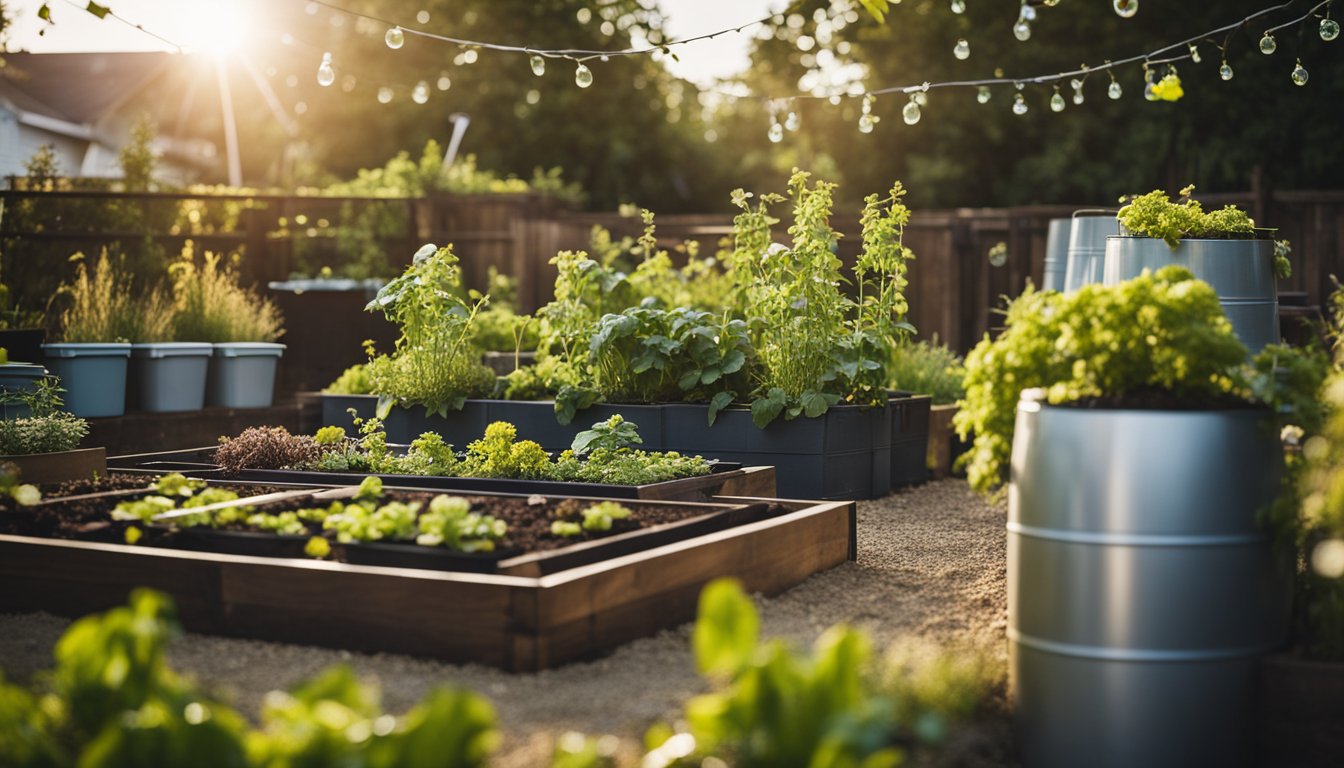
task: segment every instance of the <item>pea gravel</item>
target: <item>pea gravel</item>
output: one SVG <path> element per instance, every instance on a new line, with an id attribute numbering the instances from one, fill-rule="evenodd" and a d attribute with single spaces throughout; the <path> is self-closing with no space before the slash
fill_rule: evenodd
<path id="1" fill-rule="evenodd" d="M 497 709 L 504 739 L 494 764 L 506 768 L 546 764 L 556 736 L 568 730 L 619 736 L 622 757 L 635 756 L 644 729 L 657 720 L 674 721 L 685 699 L 705 690 L 689 653 L 690 624 L 627 645 L 599 660 L 535 674 L 511 674 L 475 665 L 454 665 L 396 655 L 351 653 L 310 647 L 189 634 L 175 643 L 170 654 L 174 666 L 222 693 L 249 716 L 257 713 L 264 692 L 293 685 L 335 662 L 351 663 L 363 679 L 379 683 L 386 711 L 401 713 L 437 685 L 465 686 L 489 697 Z M 960 480 L 942 480 L 858 504 L 858 561 L 829 570 L 774 598 L 755 598 L 762 615 L 762 634 L 808 645 L 830 625 L 843 621 L 870 630 L 878 649 L 895 644 L 975 649 L 987 656 L 1000 682 L 1006 675 L 1006 565 L 1005 508 L 982 501 Z M 0 667 L 8 680 L 28 681 L 34 672 L 51 667 L 52 648 L 69 621 L 42 614 L 0 615 Z M 962 734 L 948 756 L 952 764 L 981 766 L 1003 764 L 1012 747 L 999 685 L 990 715 Z"/>

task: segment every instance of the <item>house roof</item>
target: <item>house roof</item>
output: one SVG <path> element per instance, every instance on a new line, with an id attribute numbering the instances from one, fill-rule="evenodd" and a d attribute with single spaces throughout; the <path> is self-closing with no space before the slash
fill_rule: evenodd
<path id="1" fill-rule="evenodd" d="M 176 61 L 176 54 L 156 52 L 102 53 L 5 53 L 6 66 L 0 70 L 0 99 L 21 110 L 81 125 L 92 125 L 142 89 Z"/>

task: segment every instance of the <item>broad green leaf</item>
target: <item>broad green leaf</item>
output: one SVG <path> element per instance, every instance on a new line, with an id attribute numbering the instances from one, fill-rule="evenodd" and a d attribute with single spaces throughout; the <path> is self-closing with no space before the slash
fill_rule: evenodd
<path id="1" fill-rule="evenodd" d="M 100 19 L 102 19 L 108 15 L 111 11 L 109 7 L 100 5 L 97 3 L 90 0 L 87 4 L 86 11 Z"/>
<path id="2" fill-rule="evenodd" d="M 712 427 L 716 419 L 718 412 L 732 403 L 736 397 L 736 393 L 731 391 L 724 391 L 715 394 L 709 403 L 708 414 L 708 426 Z"/>
<path id="3" fill-rule="evenodd" d="M 764 428 L 778 416 L 784 407 L 784 402 L 766 397 L 754 400 L 751 405 L 752 421 L 759 428 Z"/>
<path id="4" fill-rule="evenodd" d="M 692 642 L 698 669 L 704 674 L 726 676 L 734 674 L 748 663 L 757 645 L 759 633 L 759 619 L 754 605 L 735 581 L 719 578 L 707 585 L 700 596 L 697 622 L 694 629 Z"/>
<path id="5" fill-rule="evenodd" d="M 37 11 L 37 17 L 42 20 L 51 23 L 52 21 L 49 3 L 43 3 Z"/>

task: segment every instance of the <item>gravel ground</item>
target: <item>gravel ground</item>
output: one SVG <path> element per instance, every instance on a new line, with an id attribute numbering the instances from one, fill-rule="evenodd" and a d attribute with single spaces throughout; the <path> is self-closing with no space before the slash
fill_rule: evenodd
<path id="1" fill-rule="evenodd" d="M 309 647 L 194 635 L 176 642 L 171 654 L 174 666 L 228 696 L 244 713 L 256 713 L 264 692 L 289 686 L 336 662 L 350 663 L 364 679 L 380 683 L 387 712 L 402 712 L 438 684 L 465 686 L 488 696 L 497 708 L 505 739 L 494 764 L 503 768 L 545 765 L 556 735 L 569 729 L 620 736 L 623 755 L 634 755 L 643 732 L 654 721 L 675 719 L 685 698 L 705 690 L 689 655 L 690 624 L 629 644 L 602 659 L 535 674 L 510 674 L 474 665 L 459 666 L 395 655 L 350 653 Z M 972 648 L 988 656 L 1000 681 L 1006 676 L 1006 547 L 1004 507 L 987 505 L 960 480 L 944 480 L 858 504 L 859 560 L 817 575 L 779 597 L 756 599 L 762 615 L 762 633 L 807 645 L 831 624 L 845 622 L 870 630 L 879 648 L 894 644 Z M 28 680 L 34 672 L 50 667 L 52 647 L 69 622 L 46 614 L 0 615 L 0 666 L 8 680 Z M 1005 717 L 994 713 L 963 737 L 950 762 L 965 765 L 1000 765 L 1012 748 Z M 992 709 L 1003 712 L 1001 685 Z"/>

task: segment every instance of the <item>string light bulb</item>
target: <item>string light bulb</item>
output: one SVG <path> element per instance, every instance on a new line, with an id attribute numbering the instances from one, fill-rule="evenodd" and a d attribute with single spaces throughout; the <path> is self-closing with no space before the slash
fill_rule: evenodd
<path id="1" fill-rule="evenodd" d="M 544 76 L 546 63 L 544 57 L 537 54 L 532 54 L 530 57 L 530 64 L 531 70 L 535 76 Z"/>
<path id="2" fill-rule="evenodd" d="M 1223 60 L 1220 67 L 1219 73 L 1222 80 L 1227 81 L 1231 80 L 1233 78 L 1234 74 L 1232 67 L 1224 60 Z"/>
<path id="3" fill-rule="evenodd" d="M 1026 114 L 1028 111 L 1028 106 L 1025 101 L 1024 95 L 1020 92 L 1015 95 L 1015 99 L 1012 108 L 1013 113 L 1020 116 Z"/>
<path id="4" fill-rule="evenodd" d="M 1072 100 L 1075 105 L 1082 105 L 1084 102 L 1084 92 L 1083 94 L 1084 81 L 1075 77 L 1069 82 L 1073 90 Z"/>
<path id="5" fill-rule="evenodd" d="M 1144 65 L 1145 78 L 1144 97 L 1146 101 L 1157 101 L 1158 97 L 1154 90 L 1155 86 L 1154 73 Z"/>
<path id="6" fill-rule="evenodd" d="M 980 85 L 977 91 L 977 101 L 981 104 L 985 104 L 989 102 L 991 98 L 991 92 L 988 86 Z"/>
<path id="7" fill-rule="evenodd" d="M 446 91 L 450 89 L 451 85 L 451 80 L 446 70 L 442 70 L 437 80 L 436 87 L 441 91 Z"/>
<path id="8" fill-rule="evenodd" d="M 1110 83 L 1107 92 L 1108 97 L 1113 100 L 1117 100 L 1121 98 L 1123 93 L 1123 88 L 1117 80 L 1112 72 L 1108 69 L 1107 73 L 1110 78 Z"/>
<path id="9" fill-rule="evenodd" d="M 920 105 L 917 100 L 916 94 L 911 94 L 910 100 L 904 107 L 902 111 L 902 115 L 904 122 L 908 125 L 913 125 L 919 122 L 921 115 Z"/>
<path id="10" fill-rule="evenodd" d="M 966 4 L 964 0 L 951 0 L 950 8 L 953 14 L 963 14 L 966 9 Z"/>
<path id="11" fill-rule="evenodd" d="M 1013 34 L 1017 40 L 1024 42 L 1030 39 L 1031 35 L 1031 30 L 1030 23 L 1023 17 L 1019 17 L 1013 28 Z"/>
<path id="12" fill-rule="evenodd" d="M 423 105 L 428 102 L 430 95 L 430 88 L 428 82 L 424 80 L 420 80 L 413 88 L 411 96 L 413 102 Z"/>
<path id="13" fill-rule="evenodd" d="M 476 62 L 478 58 L 478 51 L 474 48 L 469 48 L 463 52 L 463 62 L 466 64 L 472 64 Z"/>
<path id="14" fill-rule="evenodd" d="M 1296 65 L 1291 74 L 1291 78 L 1293 83 L 1298 86 L 1304 86 L 1307 84 L 1309 75 L 1302 63 L 1298 58 Z"/>
<path id="15" fill-rule="evenodd" d="M 1113 8 L 1116 14 L 1122 18 L 1128 19 L 1133 17 L 1137 14 L 1139 4 L 1138 0 L 1113 0 Z"/>
<path id="16" fill-rule="evenodd" d="M 405 40 L 404 33 L 400 26 L 393 26 L 386 31 L 384 41 L 388 48 L 395 50 L 403 47 Z"/>
<path id="17" fill-rule="evenodd" d="M 575 84 L 581 88 L 587 88 L 593 84 L 593 75 L 590 69 L 582 62 L 578 62 L 575 71 Z"/>
<path id="18" fill-rule="evenodd" d="M 377 100 L 383 104 L 388 104 L 393 100 L 394 94 L 393 89 L 388 86 L 381 86 L 377 92 Z"/>
<path id="19" fill-rule="evenodd" d="M 332 63 L 332 54 L 329 52 L 324 52 L 321 62 L 317 70 L 317 81 L 320 86 L 325 87 L 331 86 L 335 80 L 335 72 Z"/>
<path id="20" fill-rule="evenodd" d="M 1054 91 L 1049 103 L 1050 109 L 1055 112 L 1062 112 L 1066 107 L 1066 103 L 1064 98 L 1060 92 L 1058 85 L 1054 86 Z"/>
<path id="21" fill-rule="evenodd" d="M 784 136 L 784 128 L 778 121 L 772 121 L 772 122 L 767 135 L 769 140 L 773 143 L 777 143 L 781 142 Z"/>
<path id="22" fill-rule="evenodd" d="M 956 43 L 953 50 L 954 57 L 959 60 L 965 60 L 969 58 L 970 54 L 970 46 L 968 41 L 964 38 L 960 38 Z"/>
<path id="23" fill-rule="evenodd" d="M 1339 36 L 1340 30 L 1340 25 L 1334 20 L 1328 17 L 1321 20 L 1319 27 L 1319 35 L 1322 40 L 1328 42 L 1335 40 Z"/>
<path id="24" fill-rule="evenodd" d="M 786 131 L 795 132 L 800 128 L 800 119 L 796 111 L 790 110 L 787 114 L 783 124 Z"/>
<path id="25" fill-rule="evenodd" d="M 1191 61 L 1196 64 L 1201 63 L 1201 55 L 1197 45 L 1191 42 L 1188 47 L 1188 48 Z"/>
<path id="26" fill-rule="evenodd" d="M 1277 44 L 1275 38 L 1269 32 L 1265 32 L 1259 42 L 1258 48 L 1263 54 L 1268 55 L 1273 54 L 1277 48 Z"/>

